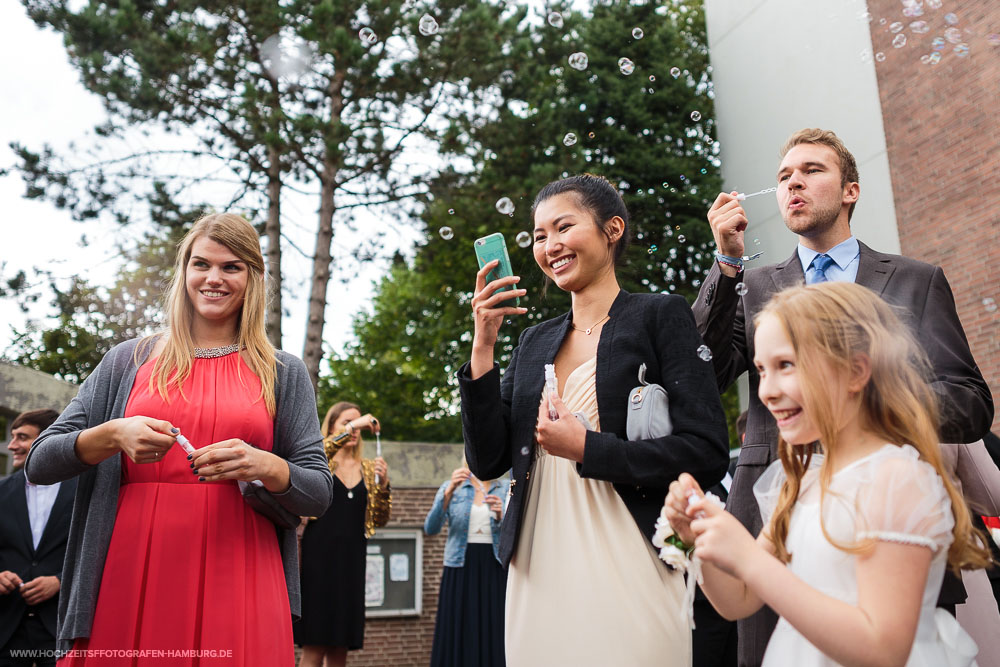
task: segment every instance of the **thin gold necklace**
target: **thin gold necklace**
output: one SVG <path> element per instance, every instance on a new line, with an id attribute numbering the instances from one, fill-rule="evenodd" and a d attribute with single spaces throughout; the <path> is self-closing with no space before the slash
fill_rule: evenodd
<path id="1" fill-rule="evenodd" d="M 595 327 L 602 323 L 610 317 L 610 314 L 608 313 L 592 325 L 585 329 L 577 327 L 571 324 L 571 325 L 574 330 L 586 332 L 584 333 L 589 336 L 592 332 Z"/>

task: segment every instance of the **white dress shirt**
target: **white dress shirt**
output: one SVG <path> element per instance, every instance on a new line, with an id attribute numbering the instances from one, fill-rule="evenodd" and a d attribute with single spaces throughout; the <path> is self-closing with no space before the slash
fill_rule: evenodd
<path id="1" fill-rule="evenodd" d="M 33 548 L 37 549 L 58 493 L 61 482 L 50 485 L 37 485 L 30 482 L 25 479 L 25 486 L 27 505 L 33 543 Z"/>

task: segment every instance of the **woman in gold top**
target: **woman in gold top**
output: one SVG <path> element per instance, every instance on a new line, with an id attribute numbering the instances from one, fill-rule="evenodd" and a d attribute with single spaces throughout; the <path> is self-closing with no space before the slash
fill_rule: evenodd
<path id="1" fill-rule="evenodd" d="M 346 663 L 347 651 L 360 649 L 363 643 L 365 614 L 364 601 L 366 542 L 378 528 L 388 523 L 391 509 L 391 490 L 386 462 L 380 457 L 373 459 L 362 458 L 361 429 L 379 433 L 379 421 L 370 414 L 363 415 L 357 405 L 347 402 L 338 402 L 330 408 L 322 424 L 325 451 L 334 480 L 333 501 L 328 511 L 319 519 L 307 520 L 301 547 L 302 615 L 294 627 L 295 642 L 304 647 L 300 667 L 321 667 L 325 658 L 327 667 L 341 666 Z"/>

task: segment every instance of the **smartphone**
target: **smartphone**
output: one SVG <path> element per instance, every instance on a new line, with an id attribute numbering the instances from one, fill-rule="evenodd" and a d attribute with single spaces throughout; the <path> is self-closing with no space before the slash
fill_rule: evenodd
<path id="1" fill-rule="evenodd" d="M 478 239 L 474 242 L 476 255 L 480 269 L 488 263 L 494 260 L 499 260 L 499 264 L 494 269 L 490 271 L 486 278 L 486 283 L 505 277 L 513 275 L 510 259 L 504 237 L 501 233 L 495 233 Z M 516 286 L 507 286 L 498 288 L 497 292 L 516 289 Z M 519 299 L 515 297 L 513 301 L 513 306 L 519 306 Z"/>

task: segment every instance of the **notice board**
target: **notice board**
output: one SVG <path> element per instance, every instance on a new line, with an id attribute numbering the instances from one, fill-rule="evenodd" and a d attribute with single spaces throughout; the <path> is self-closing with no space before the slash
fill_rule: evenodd
<path id="1" fill-rule="evenodd" d="M 410 616 L 420 614 L 422 603 L 422 560 L 423 532 L 417 529 L 389 529 L 377 529 L 374 536 L 367 542 L 365 597 L 366 617 Z"/>

